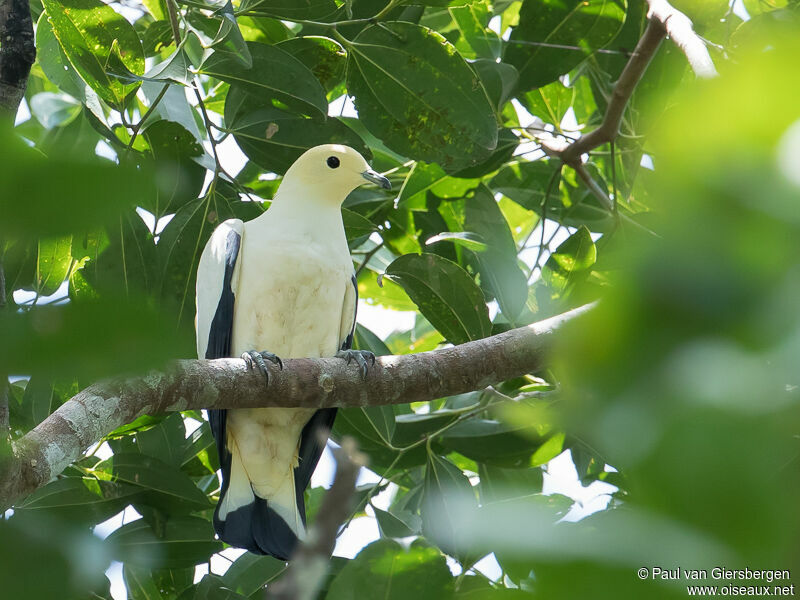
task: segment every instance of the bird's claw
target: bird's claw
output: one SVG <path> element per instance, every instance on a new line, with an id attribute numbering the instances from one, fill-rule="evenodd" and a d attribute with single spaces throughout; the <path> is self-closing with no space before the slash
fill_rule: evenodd
<path id="1" fill-rule="evenodd" d="M 359 367 L 361 372 L 362 378 L 366 377 L 369 368 L 367 363 L 368 359 L 371 363 L 371 366 L 375 366 L 376 360 L 374 353 L 364 350 L 340 350 L 335 357 L 345 359 L 348 365 L 354 360 L 355 360 Z"/>
<path id="2" fill-rule="evenodd" d="M 269 381 L 269 372 L 265 360 L 268 360 L 279 367 L 281 371 L 283 368 L 283 364 L 281 359 L 272 352 L 251 350 L 242 354 L 241 357 L 244 361 L 248 370 L 252 369 L 254 364 L 264 376 L 267 384 Z"/>

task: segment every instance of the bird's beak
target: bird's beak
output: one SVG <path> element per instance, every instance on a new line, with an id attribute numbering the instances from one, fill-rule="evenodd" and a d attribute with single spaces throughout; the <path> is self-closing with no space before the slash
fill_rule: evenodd
<path id="1" fill-rule="evenodd" d="M 372 170 L 366 170 L 361 173 L 363 178 L 370 182 L 374 183 L 382 188 L 387 190 L 391 189 L 391 184 L 389 180 L 384 176 Z"/>

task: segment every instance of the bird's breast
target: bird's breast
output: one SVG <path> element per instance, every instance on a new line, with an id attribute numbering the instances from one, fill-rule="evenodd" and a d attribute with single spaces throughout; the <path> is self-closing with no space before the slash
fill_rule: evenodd
<path id="1" fill-rule="evenodd" d="M 249 350 L 267 350 L 285 358 L 331 356 L 338 350 L 343 304 L 352 266 L 349 255 L 343 256 L 325 245 L 307 241 L 299 242 L 276 241 L 271 246 L 258 239 L 249 244 L 245 235 L 239 283 L 235 301 L 233 339 L 233 350 L 236 354 Z"/>

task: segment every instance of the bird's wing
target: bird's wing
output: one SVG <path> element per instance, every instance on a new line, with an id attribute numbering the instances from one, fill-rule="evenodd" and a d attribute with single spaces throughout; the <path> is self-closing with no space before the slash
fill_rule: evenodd
<path id="1" fill-rule="evenodd" d="M 311 418 L 304 428 L 301 437 L 298 466 L 295 470 L 295 477 L 298 500 L 302 495 L 303 491 L 308 485 L 325 445 L 320 438 L 319 431 L 331 431 L 336 414 L 336 408 L 318 410 Z M 340 325 L 340 348 L 346 350 L 352 347 L 356 323 L 356 317 L 358 293 L 355 274 L 351 278 L 351 285 L 347 286 L 343 304 Z M 304 517 L 304 506 L 303 502 L 298 502 Z"/>
<path id="2" fill-rule="evenodd" d="M 203 252 L 198 267 L 196 289 L 197 314 L 196 321 L 196 333 L 198 357 L 210 359 L 230 356 L 233 325 L 235 294 L 238 284 L 237 260 L 241 246 L 244 226 L 242 220 L 232 219 L 224 222 L 214 231 Z M 224 495 L 230 479 L 230 454 L 226 447 L 226 410 L 213 410 L 208 410 L 209 423 L 216 442 L 221 465 L 224 473 L 222 494 Z"/>
<path id="3" fill-rule="evenodd" d="M 197 310 L 196 327 L 197 353 L 199 358 L 218 358 L 230 356 L 233 323 L 234 295 L 237 288 L 239 271 L 236 267 L 243 234 L 244 224 L 240 219 L 231 219 L 224 222 L 214 231 L 201 256 L 197 272 L 196 295 Z"/>

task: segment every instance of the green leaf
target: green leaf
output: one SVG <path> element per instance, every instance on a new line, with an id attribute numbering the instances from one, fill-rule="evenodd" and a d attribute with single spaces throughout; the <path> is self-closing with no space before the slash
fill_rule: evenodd
<path id="1" fill-rule="evenodd" d="M 147 127 L 142 134 L 149 147 L 148 152 L 157 184 L 156 195 L 141 198 L 140 206 L 154 215 L 157 219 L 167 214 L 174 213 L 185 204 L 197 198 L 204 184 L 205 169 L 191 158 L 203 155 L 203 148 L 191 133 L 178 123 L 164 120 L 158 120 Z"/>
<path id="2" fill-rule="evenodd" d="M 232 563 L 222 578 L 227 587 L 238 593 L 248 597 L 256 593 L 271 581 L 279 577 L 286 568 L 286 563 L 275 558 L 267 556 L 259 556 L 248 552 L 242 555 Z"/>
<path id="3" fill-rule="evenodd" d="M 571 70 L 598 49 L 608 44 L 616 35 L 622 27 L 626 15 L 627 0 L 525 0 L 520 11 L 519 25 L 514 28 L 508 41 L 504 59 L 519 70 L 520 86 L 524 91 L 548 84 Z"/>
<path id="4" fill-rule="evenodd" d="M 178 413 L 173 413 L 153 427 L 139 432 L 136 436 L 136 443 L 142 453 L 157 459 L 175 467 L 180 467 L 183 463 L 185 448 L 187 444 L 182 414 Z"/>
<path id="5" fill-rule="evenodd" d="M 127 97 L 136 91 L 138 84 L 125 84 L 105 72 L 112 54 L 116 52 L 120 61 L 134 74 L 141 75 L 144 71 L 144 53 L 136 31 L 128 21 L 109 6 L 98 0 L 42 0 L 56 37 L 70 62 L 86 83 L 106 102 L 112 106 L 119 108 Z"/>
<path id="6" fill-rule="evenodd" d="M 210 574 L 206 574 L 197 585 L 186 590 L 177 600 L 246 600 L 246 596 L 241 595 L 230 589 L 225 583 L 221 576 Z"/>
<path id="7" fill-rule="evenodd" d="M 370 157 L 369 150 L 359 136 L 351 129 L 335 118 L 305 118 L 268 105 L 250 112 L 237 112 L 236 104 L 239 99 L 244 99 L 241 93 L 232 85 L 226 103 L 226 121 L 242 151 L 255 163 L 269 171 L 277 173 L 285 173 L 292 164 L 307 150 L 315 146 L 327 143 L 337 143 L 347 145 L 361 152 L 366 158 Z"/>
<path id="8" fill-rule="evenodd" d="M 435 254 L 406 254 L 393 262 L 386 270 L 386 277 L 400 284 L 418 307 L 420 311 L 446 339 L 454 344 L 458 344 L 483 338 L 490 334 L 492 325 L 489 319 L 489 314 L 480 289 L 465 271 L 455 263 Z"/>
<path id="9" fill-rule="evenodd" d="M 425 474 L 422 513 L 422 523 L 424 535 L 447 553 L 463 559 L 469 551 L 465 545 L 460 532 L 463 526 L 459 519 L 458 515 L 477 508 L 477 501 L 469 481 L 458 467 L 445 458 L 434 454 L 429 454 Z"/>
<path id="10" fill-rule="evenodd" d="M 369 237 L 376 229 L 375 225 L 367 219 L 354 211 L 342 208 L 341 213 L 349 248 L 356 248 L 366 241 Z"/>
<path id="11" fill-rule="evenodd" d="M 498 113 L 500 112 L 507 101 L 512 97 L 518 81 L 519 76 L 515 68 L 511 65 L 506 63 L 488 59 L 478 59 L 471 64 L 478 74 L 483 85 L 489 97 Z"/>
<path id="12" fill-rule="evenodd" d="M 538 160 L 505 165 L 490 182 L 489 187 L 495 192 L 499 192 L 526 208 L 541 214 L 543 206 L 547 197 L 548 189 L 551 189 L 550 200 L 547 210 L 554 209 L 559 202 L 558 183 L 554 181 L 551 188 L 551 180 L 559 167 L 553 162 L 546 160 Z"/>
<path id="13" fill-rule="evenodd" d="M 420 534 L 421 530 L 421 517 L 408 511 L 404 511 L 390 512 L 379 509 L 373 506 L 372 508 L 383 536 L 387 537 L 402 538 Z"/>
<path id="14" fill-rule="evenodd" d="M 236 84 L 243 90 L 263 99 L 276 99 L 302 114 L 319 116 L 325 118 L 328 106 L 324 90 L 313 74 L 305 65 L 292 55 L 276 46 L 249 42 L 247 46 L 252 56 L 253 63 L 251 68 L 245 68 L 234 54 L 218 51 L 211 54 L 199 68 L 199 72 L 232 84 Z"/>
<path id="15" fill-rule="evenodd" d="M 551 254 L 542 270 L 542 276 L 549 285 L 559 292 L 564 292 L 568 288 L 587 276 L 590 272 L 597 259 L 597 251 L 590 232 L 585 226 L 582 226 L 558 247 L 556 251 Z"/>
<path id="16" fill-rule="evenodd" d="M 248 68 L 252 67 L 252 57 L 246 43 L 238 26 L 231 1 L 227 0 L 224 5 L 216 10 L 214 14 L 221 18 L 219 29 L 212 43 L 212 47 L 218 50 L 229 52 L 238 58 L 239 62 L 243 67 Z"/>
<path id="17" fill-rule="evenodd" d="M 445 557 L 434 548 L 432 548 L 415 541 L 407 551 L 396 541 L 382 539 L 368 545 L 352 560 L 344 567 L 331 584 L 326 600 L 362 600 L 367 599 L 404 600 L 410 597 L 420 600 L 444 600 L 452 594 L 453 578 L 446 564 Z"/>
<path id="18" fill-rule="evenodd" d="M 97 480 L 90 477 L 67 477 L 53 481 L 39 489 L 19 503 L 14 508 L 20 515 L 27 514 L 41 518 L 46 515 L 76 524 L 87 524 L 92 525 L 102 522 L 116 514 L 136 498 L 141 489 L 129 485 Z"/>
<path id="19" fill-rule="evenodd" d="M 39 240 L 38 249 L 36 283 L 36 292 L 43 296 L 48 296 L 54 293 L 66 278 L 72 263 L 71 247 L 72 241 L 72 236 L 54 238 Z"/>
<path id="20" fill-rule="evenodd" d="M 488 2 L 473 2 L 464 6 L 452 7 L 448 9 L 456 24 L 465 43 L 474 51 L 474 55 L 470 57 L 486 58 L 494 60 L 500 57 L 502 42 L 498 35 L 487 27 L 490 16 Z"/>
<path id="21" fill-rule="evenodd" d="M 23 410 L 30 415 L 31 428 L 37 425 L 50 415 L 52 411 L 54 398 L 54 393 L 52 381 L 43 376 L 37 376 L 30 379 L 25 387 L 25 392 L 23 398 Z"/>
<path id="22" fill-rule="evenodd" d="M 96 469 L 110 472 L 114 481 L 126 483 L 138 487 L 143 491 L 141 502 L 161 509 L 170 514 L 184 514 L 192 511 L 208 509 L 210 505 L 207 497 L 183 472 L 155 458 L 141 454 L 125 452 L 115 454 L 98 465 Z"/>
<path id="23" fill-rule="evenodd" d="M 240 7 L 241 12 L 254 10 L 278 18 L 290 20 L 296 19 L 305 20 L 322 20 L 333 15 L 338 10 L 334 0 L 309 0 L 299 3 L 295 0 L 243 0 Z"/>
<path id="24" fill-rule="evenodd" d="M 66 125 L 76 118 L 81 112 L 81 104 L 67 95 L 48 92 L 42 92 L 33 96 L 30 101 L 30 107 L 31 111 L 36 118 L 45 128 L 49 129 Z"/>
<path id="25" fill-rule="evenodd" d="M 65 92 L 77 99 L 84 100 L 86 85 L 72 66 L 56 38 L 51 24 L 46 13 L 42 13 L 36 25 L 36 39 L 35 43 L 37 51 L 36 59 L 49 81 Z"/>
<path id="26" fill-rule="evenodd" d="M 425 244 L 429 245 L 444 241 L 450 241 L 469 250 L 476 252 L 482 252 L 487 250 L 488 246 L 481 235 L 473 232 L 443 232 L 426 240 Z"/>
<path id="27" fill-rule="evenodd" d="M 131 522 L 114 531 L 106 540 L 115 556 L 126 563 L 134 566 L 170 568 L 192 567 L 198 563 L 207 561 L 212 554 L 223 549 L 222 542 L 214 539 L 213 527 L 209 521 L 196 517 L 186 516 L 184 517 L 171 517 L 166 523 L 165 532 L 163 538 L 158 538 L 148 524 L 142 519 Z"/>
<path id="28" fill-rule="evenodd" d="M 398 196 L 397 202 L 399 206 L 413 210 L 421 210 L 425 208 L 426 197 L 425 192 L 430 190 L 439 197 L 446 198 L 461 197 L 469 190 L 477 186 L 480 180 L 449 177 L 439 165 L 434 163 L 429 164 L 422 162 L 417 162 L 412 168 L 405 180 Z"/>
<path id="29" fill-rule="evenodd" d="M 195 312 L 194 301 L 196 273 L 202 251 L 216 226 L 228 219 L 234 217 L 247 221 L 261 214 L 262 210 L 257 203 L 240 201 L 234 191 L 219 181 L 216 186 L 206 197 L 194 200 L 181 207 L 162 232 L 156 250 L 161 273 L 162 297 L 169 300 L 174 306 L 180 326 L 185 330 L 191 330 Z"/>
<path id="30" fill-rule="evenodd" d="M 365 28 L 348 47 L 348 89 L 355 97 L 355 104 L 363 124 L 392 150 L 415 159 L 438 163 L 447 170 L 456 170 L 476 163 L 488 157 L 497 145 L 497 126 L 494 113 L 482 85 L 470 67 L 438 33 L 424 27 L 404 22 L 390 22 Z"/>
<path id="31" fill-rule="evenodd" d="M 512 324 L 519 315 L 526 302 L 528 293 L 527 277 L 518 264 L 516 246 L 508 224 L 496 201 L 490 191 L 483 185 L 464 201 L 464 218 L 463 227 L 474 232 L 490 243 L 487 251 L 476 255 L 482 284 L 497 300 L 503 314 Z"/>
<path id="32" fill-rule="evenodd" d="M 530 456 L 541 444 L 541 440 L 535 440 L 535 425 L 513 425 L 494 420 L 473 418 L 457 424 L 440 436 L 441 443 L 449 449 L 454 450 L 474 460 L 502 466 L 520 466 L 528 464 Z"/>
<path id="33" fill-rule="evenodd" d="M 314 75 L 327 91 L 331 90 L 342 81 L 345 71 L 347 54 L 342 46 L 330 38 L 318 36 L 305 36 L 303 37 L 294 37 L 278 43 L 276 46 L 292 55 L 312 71 Z"/>
<path id="34" fill-rule="evenodd" d="M 527 110 L 547 123 L 553 124 L 558 128 L 567 111 L 572 107 L 576 93 L 575 88 L 565 86 L 559 81 L 555 81 L 547 85 L 517 96 L 519 100 Z"/>
<path id="35" fill-rule="evenodd" d="M 123 576 L 126 588 L 132 600 L 162 600 L 163 596 L 153 576 L 153 572 L 149 569 L 134 566 L 126 563 L 123 567 Z"/>

